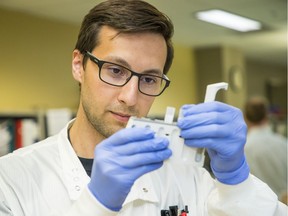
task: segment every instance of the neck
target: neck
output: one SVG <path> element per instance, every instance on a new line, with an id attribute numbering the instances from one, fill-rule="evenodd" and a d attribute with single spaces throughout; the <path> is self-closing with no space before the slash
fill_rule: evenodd
<path id="1" fill-rule="evenodd" d="M 77 156 L 90 159 L 94 158 L 94 150 L 96 145 L 101 142 L 104 138 L 99 136 L 95 131 L 95 130 L 92 126 L 88 121 L 83 111 L 80 106 L 79 110 L 78 110 L 76 118 L 68 133 L 69 133 L 70 141 L 73 148 L 77 155 Z"/>
<path id="2" fill-rule="evenodd" d="M 247 122 L 248 129 L 257 128 L 262 127 L 268 125 L 268 121 L 265 119 L 266 120 L 262 120 L 262 121 L 257 123 Z"/>

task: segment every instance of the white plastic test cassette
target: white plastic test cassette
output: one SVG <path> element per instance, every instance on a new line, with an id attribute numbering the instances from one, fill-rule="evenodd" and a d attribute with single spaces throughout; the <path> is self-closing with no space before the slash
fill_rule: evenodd
<path id="1" fill-rule="evenodd" d="M 195 148 L 189 147 L 184 144 L 184 139 L 180 137 L 180 130 L 174 121 L 175 108 L 171 107 L 167 107 L 167 108 L 164 120 L 152 120 L 148 118 L 142 118 L 130 117 L 130 118 L 126 127 L 148 127 L 155 131 L 156 135 L 159 136 L 167 137 L 170 143 L 169 146 L 173 153 L 171 157 L 167 160 L 174 164 L 191 164 L 191 165 L 203 167 L 205 158 L 204 153 L 204 149 L 199 148 Z M 207 86 L 205 98 L 204 102 L 214 101 L 216 94 L 218 90 L 223 89 L 227 90 L 229 84 L 222 82 L 213 84 Z M 181 109 L 179 113 L 179 118 L 181 118 Z"/>
<path id="2" fill-rule="evenodd" d="M 164 120 L 153 120 L 146 118 L 141 118 L 131 117 L 128 122 L 127 127 L 148 127 L 155 131 L 157 137 L 158 136 L 166 137 L 169 141 L 169 147 L 172 151 L 172 156 L 168 159 L 170 163 L 179 164 L 184 164 L 182 163 L 189 164 L 203 167 L 204 161 L 204 151 L 200 151 L 198 149 L 189 147 L 184 144 L 184 140 L 180 136 L 180 130 L 177 126 L 175 122 L 173 122 L 175 109 L 171 107 L 167 107 L 166 115 Z M 201 155 L 197 154 L 198 151 Z"/>

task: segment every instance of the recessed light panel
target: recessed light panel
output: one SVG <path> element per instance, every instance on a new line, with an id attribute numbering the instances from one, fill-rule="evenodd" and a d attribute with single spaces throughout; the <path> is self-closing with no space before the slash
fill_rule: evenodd
<path id="1" fill-rule="evenodd" d="M 201 11 L 196 13 L 196 17 L 200 20 L 204 21 L 218 25 L 235 30 L 242 32 L 254 31 L 257 30 L 261 29 L 261 23 L 257 21 L 250 19 L 234 14 L 224 11 L 216 9 L 212 9 L 214 10 Z"/>

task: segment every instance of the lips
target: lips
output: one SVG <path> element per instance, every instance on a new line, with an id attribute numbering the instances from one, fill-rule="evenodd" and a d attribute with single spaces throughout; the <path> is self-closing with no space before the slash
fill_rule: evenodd
<path id="1" fill-rule="evenodd" d="M 115 112 L 111 112 L 117 120 L 124 122 L 128 122 L 128 121 L 131 116 L 130 114 L 126 114 Z"/>
<path id="2" fill-rule="evenodd" d="M 118 115 L 124 117 L 128 117 L 128 118 L 132 115 L 119 113 L 115 113 L 113 114 Z"/>

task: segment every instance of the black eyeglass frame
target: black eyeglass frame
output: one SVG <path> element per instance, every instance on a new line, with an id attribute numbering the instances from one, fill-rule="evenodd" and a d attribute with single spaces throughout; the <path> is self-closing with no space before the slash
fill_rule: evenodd
<path id="1" fill-rule="evenodd" d="M 137 76 L 138 78 L 138 91 L 145 95 L 155 97 L 161 95 L 164 91 L 170 84 L 171 80 L 170 82 L 169 78 L 168 78 L 164 73 L 162 77 L 160 76 L 155 75 L 138 73 L 126 67 L 113 62 L 105 61 L 101 60 L 94 56 L 91 52 L 87 51 L 85 51 L 85 55 L 87 55 L 91 61 L 95 63 L 98 66 L 99 70 L 99 79 L 105 83 L 106 83 L 113 86 L 122 87 L 128 83 L 133 76 Z M 100 73 L 101 75 L 101 71 L 102 67 L 105 63 L 112 64 L 126 69 L 127 70 L 131 72 L 131 76 L 127 79 L 125 83 L 120 85 L 112 84 L 102 79 Z M 140 81 L 142 76 L 148 76 L 160 78 L 163 80 L 165 80 L 165 85 L 161 92 L 155 95 L 148 94 L 144 92 L 141 91 L 140 86 Z"/>

